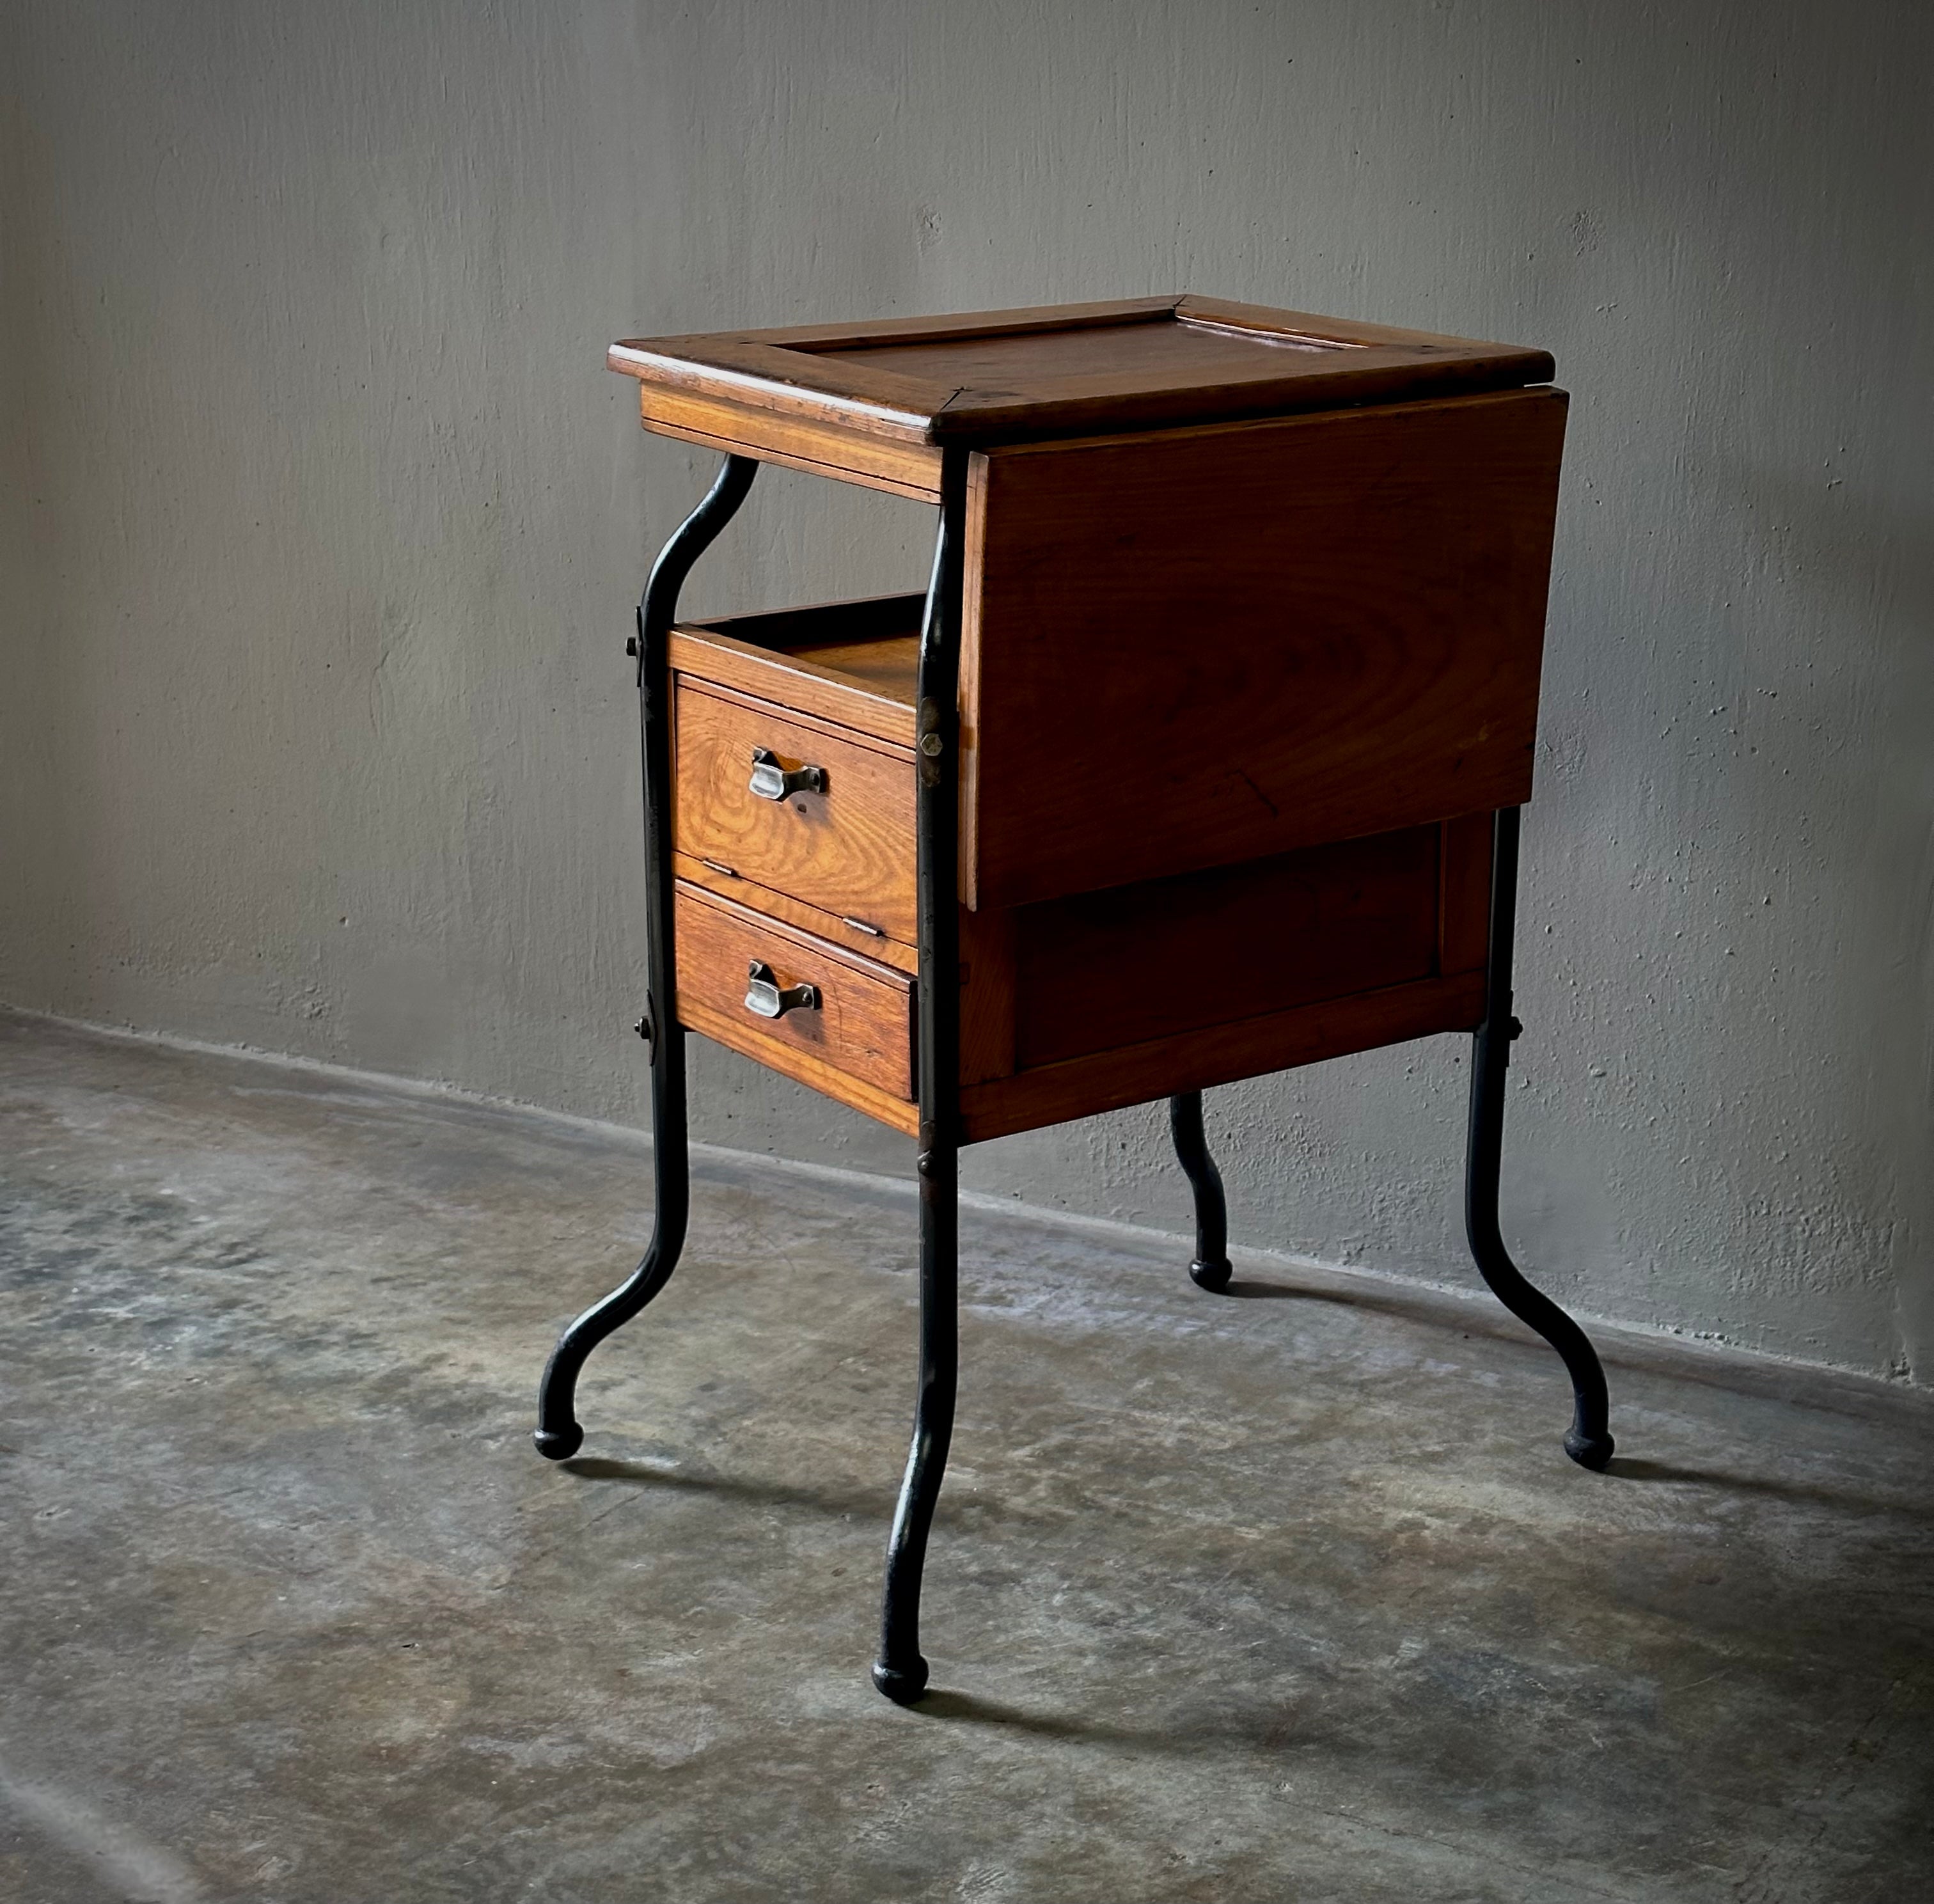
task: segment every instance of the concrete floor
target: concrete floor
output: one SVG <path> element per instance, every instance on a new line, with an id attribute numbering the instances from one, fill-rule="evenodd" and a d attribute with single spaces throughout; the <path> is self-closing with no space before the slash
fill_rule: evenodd
<path id="1" fill-rule="evenodd" d="M 532 1384 L 558 1325 L 625 1270 L 649 1230 L 643 1145 L 582 1125 L 0 1019 L 0 1474 L 11 1534 L 0 1559 L 0 1897 L 38 1904 L 103 1900 L 1662 1900 L 1903 1904 L 1932 1895 L 1934 1403 L 1928 1396 L 1605 1333 L 1622 1457 L 1595 1478 L 1559 1452 L 1568 1405 L 1556 1360 L 1490 1306 L 1240 1255 L 1237 1300 L 1194 1290 L 1172 1243 L 975 1210 L 965 1217 L 962 1417 L 929 1568 L 926 1630 L 938 1692 L 902 1712 L 868 1686 L 879 1561 L 911 1405 L 912 1198 L 899 1189 L 714 1155 L 700 1162 L 687 1261 L 660 1303 L 594 1358 L 583 1388 L 586 1454 L 556 1469 L 529 1448 Z"/>

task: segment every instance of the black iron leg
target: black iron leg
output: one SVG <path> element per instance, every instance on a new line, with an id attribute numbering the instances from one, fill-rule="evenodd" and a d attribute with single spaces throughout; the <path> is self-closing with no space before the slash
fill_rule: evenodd
<path id="1" fill-rule="evenodd" d="M 1510 1311 L 1547 1340 L 1560 1356 L 1573 1382 L 1575 1418 L 1563 1442 L 1568 1455 L 1586 1468 L 1602 1471 L 1613 1452 L 1605 1378 L 1596 1353 L 1583 1332 L 1561 1307 L 1528 1282 L 1511 1261 L 1502 1237 L 1498 1207 L 1509 1047 L 1522 1029 L 1511 1014 L 1511 965 L 1520 813 L 1514 807 L 1496 814 L 1485 1017 L 1475 1037 L 1466 1164 L 1466 1218 L 1469 1246 L 1487 1285 Z"/>
<path id="2" fill-rule="evenodd" d="M 947 451 L 943 463 L 941 514 L 920 652 L 917 803 L 917 903 L 919 963 L 917 1078 L 919 1098 L 920 1315 L 918 1384 L 911 1444 L 888 1546 L 883 1595 L 881 1646 L 872 1677 L 880 1692 L 901 1704 L 915 1701 L 926 1689 L 929 1671 L 919 1646 L 919 1609 L 926 1544 L 941 1487 L 953 1424 L 957 1371 L 957 1200 L 959 1035 L 957 693 L 966 466 L 963 452 Z"/>
<path id="3" fill-rule="evenodd" d="M 682 586 L 691 567 L 736 513 L 749 489 L 758 465 L 751 459 L 728 456 L 709 492 L 667 543 L 655 564 L 639 606 L 635 639 L 643 756 L 645 848 L 647 871 L 648 987 L 644 1017 L 637 1027 L 650 1046 L 655 1207 L 652 1235 L 643 1259 L 628 1279 L 568 1325 L 549 1358 L 539 1387 L 535 1445 L 550 1459 L 562 1460 L 577 1451 L 583 1436 L 574 1412 L 574 1384 L 595 1346 L 649 1304 L 670 1279 L 682 1252 L 689 1210 L 684 1033 L 673 1019 L 673 868 L 670 837 L 670 791 L 668 637 Z"/>
<path id="4" fill-rule="evenodd" d="M 911 1442 L 889 1542 L 884 1587 L 880 1652 L 872 1671 L 875 1686 L 887 1698 L 902 1704 L 917 1701 L 926 1688 L 929 1670 L 919 1646 L 920 1603 L 927 1542 L 944 1476 L 954 1418 L 958 1358 L 956 1281 L 957 1213 L 957 1149 L 951 1143 L 923 1146 L 919 1156 L 920 1308 L 918 1385 Z"/>
<path id="5" fill-rule="evenodd" d="M 1226 1207 L 1221 1175 L 1208 1151 L 1203 1125 L 1201 1092 L 1198 1091 L 1176 1095 L 1170 1098 L 1170 1130 L 1177 1158 L 1193 1188 L 1196 1236 L 1194 1257 L 1188 1268 L 1192 1279 L 1203 1289 L 1217 1293 L 1227 1288 L 1233 1272 L 1228 1257 Z"/>

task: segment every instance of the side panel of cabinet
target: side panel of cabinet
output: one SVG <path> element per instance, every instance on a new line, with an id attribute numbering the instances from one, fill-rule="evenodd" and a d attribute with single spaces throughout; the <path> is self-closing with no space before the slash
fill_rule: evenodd
<path id="1" fill-rule="evenodd" d="M 1528 798 L 1565 396 L 1548 389 L 985 452 L 972 464 L 962 681 L 962 896 L 975 908 L 1019 905 L 1521 803 Z"/>

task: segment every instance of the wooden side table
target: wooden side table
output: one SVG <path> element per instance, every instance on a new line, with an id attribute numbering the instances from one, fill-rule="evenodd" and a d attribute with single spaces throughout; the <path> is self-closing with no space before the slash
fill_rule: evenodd
<path id="1" fill-rule="evenodd" d="M 960 1144 L 1165 1097 L 1197 1212 L 1194 1279 L 1213 1292 L 1229 1282 L 1223 1189 L 1202 1134 L 1203 1087 L 1438 1032 L 1475 1032 L 1465 1206 L 1470 1246 L 1491 1289 L 1562 1357 L 1575 1393 L 1567 1453 L 1596 1469 L 1612 1454 L 1604 1375 L 1583 1332 L 1511 1264 L 1497 1221 L 1520 807 L 1528 798 L 1565 399 L 1545 353 L 1189 297 L 618 343 L 610 363 L 639 380 L 645 427 L 724 453 L 718 481 L 658 557 L 637 614 L 649 901 L 649 996 L 657 1208 L 652 1245 L 631 1278 L 566 1330 L 543 1375 L 537 1446 L 556 1460 L 580 1446 L 573 1390 L 589 1351 L 661 1289 L 681 1253 L 688 1209 L 684 1034 L 701 1032 L 918 1139 L 920 1366 L 913 1441 L 888 1550 L 878 1688 L 904 1702 L 926 1687 L 917 1628 L 920 1573 L 953 1424 L 956 1366 L 956 1157 Z M 685 577 L 742 502 L 762 461 L 938 505 L 938 537 L 928 591 L 697 625 L 675 621 Z"/>

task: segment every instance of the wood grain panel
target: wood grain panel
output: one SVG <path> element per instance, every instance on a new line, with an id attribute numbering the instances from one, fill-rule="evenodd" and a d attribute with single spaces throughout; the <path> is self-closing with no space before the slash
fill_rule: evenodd
<path id="1" fill-rule="evenodd" d="M 977 456 L 972 469 L 962 752 L 967 805 L 965 895 L 975 908 L 1013 906 L 1521 803 L 1528 797 L 1565 399 L 1562 392 L 1538 390 L 993 451 Z"/>
<path id="2" fill-rule="evenodd" d="M 911 756 L 808 717 L 752 700 L 705 691 L 682 676 L 675 686 L 674 844 L 678 852 L 728 866 L 746 878 L 837 914 L 860 919 L 907 943 L 914 939 L 914 778 Z M 754 748 L 767 748 L 789 769 L 812 764 L 825 770 L 827 790 L 774 802 L 750 792 Z"/>
<path id="3" fill-rule="evenodd" d="M 808 1071 L 827 1068 L 895 1098 L 911 1099 L 914 1093 L 913 984 L 907 975 L 883 964 L 862 960 L 800 931 L 679 882 L 674 896 L 676 1007 L 679 1022 L 705 1030 L 693 1016 L 694 1009 L 731 1028 L 734 1047 L 814 1083 Z M 778 1020 L 762 1019 L 744 1006 L 749 967 L 755 960 L 770 966 L 782 987 L 809 983 L 820 989 L 821 1008 L 791 1011 Z M 782 1062 L 788 1054 L 810 1065 Z"/>
<path id="4" fill-rule="evenodd" d="M 959 1101 L 965 1139 L 978 1141 L 1298 1066 L 1432 1034 L 1471 1030 L 1483 1015 L 1483 975 L 1469 973 L 1393 987 L 1017 1072 L 1010 1077 L 963 1089 Z"/>
<path id="5" fill-rule="evenodd" d="M 1267 860 L 1074 897 L 1020 909 L 1015 918 L 1017 1011 L 1017 1064 L 1023 1069 L 1431 975 L 1438 947 L 1438 828 L 1431 826 L 1301 851 Z"/>
<path id="6" fill-rule="evenodd" d="M 740 455 L 885 491 L 911 500 L 938 502 L 941 452 L 934 447 L 846 429 L 824 421 L 780 413 L 743 401 L 647 382 L 640 386 L 640 416 L 645 429 L 728 454 Z"/>
<path id="7" fill-rule="evenodd" d="M 952 387 L 932 379 L 912 378 L 871 365 L 844 366 L 837 357 L 823 357 L 769 345 L 754 333 L 712 333 L 662 339 L 621 340 L 607 352 L 609 368 L 640 378 L 640 384 L 733 403 L 780 419 L 797 419 L 917 446 L 928 442 L 931 417 L 952 393 Z"/>

